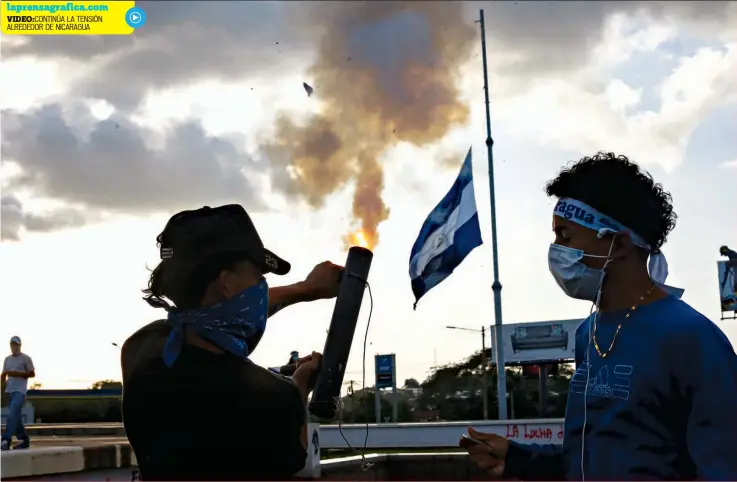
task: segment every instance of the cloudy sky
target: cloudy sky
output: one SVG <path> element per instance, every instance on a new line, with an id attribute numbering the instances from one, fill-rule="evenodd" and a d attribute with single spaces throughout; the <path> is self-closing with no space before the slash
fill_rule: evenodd
<path id="1" fill-rule="evenodd" d="M 630 156 L 652 173 L 673 195 L 679 223 L 664 248 L 670 264 L 669 284 L 686 288 L 684 299 L 716 322 L 719 316 L 716 261 L 720 244 L 737 244 L 737 190 L 737 4 L 730 2 L 507 2 L 456 3 L 142 2 L 148 23 L 132 37 L 3 37 L 0 88 L 2 111 L 2 244 L 0 248 L 0 339 L 19 334 L 37 365 L 38 381 L 48 387 L 84 387 L 102 378 L 119 378 L 118 353 L 112 345 L 161 315 L 140 299 L 148 272 L 157 262 L 155 239 L 170 215 L 179 210 L 235 202 L 249 209 L 268 247 L 293 263 L 293 273 L 275 283 L 299 281 L 320 260 L 345 261 L 344 236 L 361 226 L 378 241 L 370 279 L 375 303 L 367 353 L 397 353 L 399 379 L 424 377 L 430 366 L 457 360 L 480 347 L 475 334 L 446 330 L 446 324 L 474 328 L 493 323 L 490 226 L 480 34 L 474 21 L 483 7 L 486 18 L 504 323 L 584 317 L 588 304 L 565 298 L 547 272 L 552 204 L 542 186 L 567 162 L 603 149 Z M 485 241 L 448 280 L 425 297 L 414 312 L 408 272 L 409 252 L 425 217 L 451 186 L 469 145 L 473 148 L 477 202 Z M 280 364 L 290 350 L 321 350 L 334 303 L 326 301 L 289 309 L 273 318 L 253 358 L 264 365 Z M 361 338 L 368 312 L 366 300 L 346 378 L 361 381 Z M 719 326 L 737 342 L 737 323 L 724 321 Z M 309 98 L 302 87 L 303 81 L 315 88 Z"/>

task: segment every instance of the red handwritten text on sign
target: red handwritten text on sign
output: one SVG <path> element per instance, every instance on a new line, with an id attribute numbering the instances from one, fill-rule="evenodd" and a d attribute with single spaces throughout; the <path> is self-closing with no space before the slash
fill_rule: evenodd
<path id="1" fill-rule="evenodd" d="M 563 429 L 562 425 L 542 425 L 508 424 L 506 427 L 506 438 L 517 441 L 544 442 L 562 442 L 563 438 Z"/>

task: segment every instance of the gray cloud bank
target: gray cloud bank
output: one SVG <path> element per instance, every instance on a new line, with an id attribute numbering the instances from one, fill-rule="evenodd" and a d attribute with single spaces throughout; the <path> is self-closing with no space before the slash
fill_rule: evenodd
<path id="1" fill-rule="evenodd" d="M 9 45 L 3 49 L 3 58 L 9 59 L 25 56 L 79 60 L 89 64 L 91 71 L 71 90 L 79 96 L 105 99 L 120 109 L 134 109 L 149 92 L 168 87 L 190 84 L 205 79 L 237 80 L 241 78 L 276 75 L 287 65 L 309 54 L 322 37 L 341 27 L 342 20 L 363 16 L 369 19 L 378 8 L 370 2 L 216 2 L 145 1 L 138 4 L 147 11 L 147 26 L 133 36 L 118 37 L 102 36 L 93 38 L 77 36 L 60 37 L 32 36 L 20 45 Z M 468 21 L 474 21 L 480 7 L 485 9 L 488 39 L 496 51 L 518 54 L 516 60 L 497 66 L 504 75 L 534 76 L 577 67 L 587 62 L 591 49 L 601 38 L 605 20 L 611 15 L 622 12 L 645 12 L 656 18 L 670 18 L 710 33 L 726 27 L 730 2 L 711 1 L 693 2 L 684 1 L 642 2 L 605 1 L 589 2 L 505 2 L 474 2 L 462 4 Z M 400 2 L 383 2 L 382 6 L 398 11 Z"/>
<path id="2" fill-rule="evenodd" d="M 25 212 L 22 203 L 13 196 L 2 196 L 0 200 L 0 241 L 16 241 L 20 239 L 21 228 L 34 232 L 46 232 L 65 228 L 82 226 L 86 220 L 83 212 L 69 208 L 55 209 L 43 214 L 33 214 Z"/>
<path id="3" fill-rule="evenodd" d="M 387 15 L 409 11 L 435 19 L 439 8 L 463 8 L 462 15 L 447 15 L 447 22 L 472 22 L 482 7 L 485 11 L 491 57 L 501 52 L 516 60 L 498 65 L 498 72 L 521 81 L 583 66 L 589 61 L 593 46 L 601 39 L 606 18 L 615 13 L 642 11 L 658 18 L 668 17 L 697 29 L 713 32 L 726 27 L 728 2 L 475 2 L 442 7 L 445 2 L 407 4 L 374 2 L 139 2 L 147 13 L 147 26 L 131 37 L 57 37 L 33 36 L 3 47 L 3 60 L 25 57 L 83 61 L 89 70 L 84 78 L 70 86 L 69 98 L 76 99 L 94 98 L 109 101 L 118 111 L 109 119 L 96 122 L 84 108 L 71 121 L 60 105 L 49 105 L 26 112 L 2 111 L 2 160 L 18 163 L 22 174 L 3 181 L 9 196 L 3 199 L 3 239 L 15 239 L 21 226 L 34 231 L 81 224 L 84 217 L 81 211 L 58 212 L 61 222 L 42 221 L 29 215 L 12 195 L 18 189 L 96 211 L 143 212 L 167 210 L 236 200 L 254 209 L 263 208 L 263 175 L 278 180 L 287 161 L 260 164 L 248 158 L 234 139 L 207 135 L 198 121 L 185 122 L 172 129 L 157 148 L 147 141 L 157 135 L 129 120 L 148 94 L 209 79 L 234 81 L 252 78 L 272 78 L 298 59 L 319 55 L 326 38 L 341 38 L 347 25 L 356 25 L 367 39 L 397 38 L 396 45 L 376 44 L 376 61 L 366 57 L 365 46 L 345 44 L 339 49 L 341 57 L 326 67 L 324 56 L 316 61 L 328 84 L 336 84 L 352 56 L 363 56 L 382 84 L 408 86 L 398 75 L 405 75 L 405 70 L 380 59 L 399 58 L 406 62 L 417 48 L 414 44 L 400 41 L 408 35 L 385 30 L 406 28 L 406 22 L 387 22 Z M 92 125 L 88 133 L 80 133 L 75 123 L 80 120 Z M 415 92 L 405 92 L 407 99 L 424 99 Z M 432 63 L 420 58 L 423 68 L 434 70 Z M 464 41 L 464 49 L 475 49 L 477 43 Z M 428 87 L 419 82 L 412 84 L 419 89 Z M 443 25 L 428 20 L 438 30 Z"/>
<path id="4" fill-rule="evenodd" d="M 122 117 L 113 116 L 103 121 L 92 120 L 91 132 L 82 135 L 68 122 L 60 105 L 49 105 L 29 112 L 2 111 L 2 156 L 4 160 L 18 163 L 21 173 L 4 180 L 4 192 L 28 191 L 67 203 L 85 206 L 92 210 L 129 213 L 167 211 L 198 205 L 237 201 L 254 210 L 262 209 L 260 179 L 263 167 L 252 161 L 230 139 L 208 136 L 197 122 L 182 123 L 167 133 L 160 146 L 155 148 L 145 141 L 154 134 Z M 3 205 L 3 231 L 12 239 L 21 219 L 27 229 L 38 231 L 79 224 L 79 222 L 42 223 L 25 215 L 18 217 L 23 207 L 9 198 Z M 89 121 L 92 116 L 82 107 L 75 110 Z"/>

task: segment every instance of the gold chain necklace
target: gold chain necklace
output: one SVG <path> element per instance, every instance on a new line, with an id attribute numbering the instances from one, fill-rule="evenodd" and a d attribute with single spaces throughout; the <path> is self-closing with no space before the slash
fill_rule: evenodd
<path id="1" fill-rule="evenodd" d="M 598 316 L 594 318 L 594 323 L 592 340 L 597 353 L 602 358 L 606 358 L 613 348 L 619 333 L 625 320 L 629 319 L 641 302 L 645 300 L 654 290 L 656 286 L 654 283 L 651 288 L 643 295 L 639 299 L 637 303 L 632 306 L 625 316 L 623 321 L 619 323 L 617 327 L 611 343 L 607 351 L 606 352 L 602 352 L 596 340 L 596 336 L 597 324 L 596 319 Z"/>

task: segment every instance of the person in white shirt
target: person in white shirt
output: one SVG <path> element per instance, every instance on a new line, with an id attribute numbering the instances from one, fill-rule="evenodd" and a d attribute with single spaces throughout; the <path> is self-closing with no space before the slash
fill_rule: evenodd
<path id="1" fill-rule="evenodd" d="M 11 355 L 7 356 L 4 361 L 1 377 L 4 383 L 7 378 L 6 392 L 10 398 L 6 427 L 2 437 L 2 450 L 9 450 L 13 434 L 21 442 L 12 448 L 16 449 L 29 448 L 30 440 L 24 426 L 22 415 L 22 411 L 25 401 L 28 385 L 28 379 L 35 377 L 35 369 L 31 357 L 21 351 L 21 339 L 14 335 L 10 340 Z"/>

